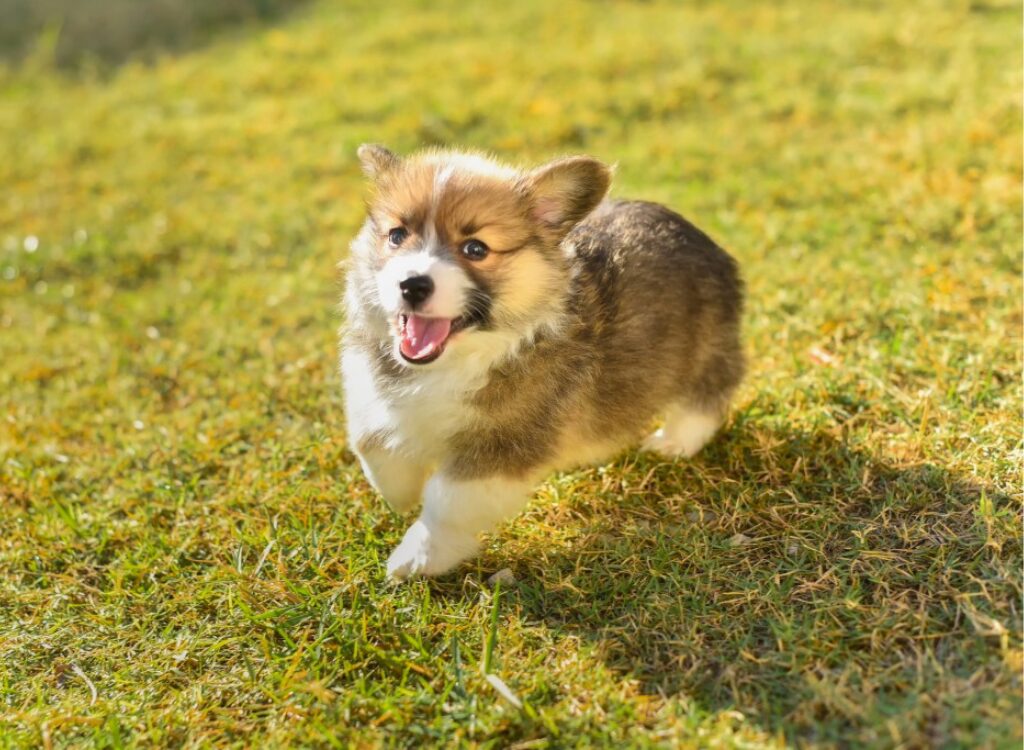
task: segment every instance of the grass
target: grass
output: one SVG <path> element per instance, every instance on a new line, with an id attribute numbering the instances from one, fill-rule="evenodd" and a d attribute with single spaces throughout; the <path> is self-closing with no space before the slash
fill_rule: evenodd
<path id="1" fill-rule="evenodd" d="M 0 747 L 586 746 L 1012 748 L 1021 746 L 1021 7 L 997 2 L 694 4 L 603 2 L 472 4 L 443 2 L 314 2 L 272 25 L 244 26 L 178 56 L 66 74 L 40 52 L 0 73 L 0 650 Z M 481 147 L 520 162 L 583 150 L 619 164 L 614 194 L 664 201 L 684 212 L 738 256 L 750 288 L 745 332 L 752 366 L 727 430 L 695 461 L 672 463 L 633 452 L 606 466 L 550 477 L 527 512 L 491 541 L 480 560 L 439 581 L 389 586 L 382 563 L 404 529 L 373 494 L 346 448 L 336 361 L 339 284 L 334 267 L 361 219 L 363 190 L 353 151 L 367 139 L 405 150 L 436 142 Z M 507 566 L 516 580 L 495 590 L 486 579 Z M 523 706 L 502 697 L 484 671 L 502 681 Z"/>

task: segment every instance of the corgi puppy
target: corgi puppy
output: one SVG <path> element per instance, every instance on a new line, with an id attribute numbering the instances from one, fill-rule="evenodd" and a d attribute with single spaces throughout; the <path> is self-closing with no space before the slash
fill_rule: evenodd
<path id="1" fill-rule="evenodd" d="M 606 460 L 637 441 L 659 416 L 664 424 L 643 445 L 669 456 L 693 456 L 718 429 L 745 367 L 739 338 L 743 288 L 735 261 L 703 232 L 666 207 L 650 202 L 605 200 L 612 173 L 601 161 L 584 156 L 559 159 L 534 169 L 516 169 L 479 155 L 434 149 L 403 158 L 379 145 L 363 145 L 357 153 L 372 186 L 367 219 L 352 244 L 347 273 L 341 359 L 349 440 L 369 481 L 398 513 L 420 512 L 387 562 L 387 574 L 396 579 L 443 574 L 478 552 L 480 535 L 525 507 L 537 483 L 554 470 Z"/>

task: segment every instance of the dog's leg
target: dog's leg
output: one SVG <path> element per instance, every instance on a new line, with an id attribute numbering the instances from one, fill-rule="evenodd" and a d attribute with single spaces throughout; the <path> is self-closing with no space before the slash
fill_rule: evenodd
<path id="1" fill-rule="evenodd" d="M 399 455 L 380 447 L 373 447 L 366 449 L 358 450 L 357 453 L 365 475 L 390 506 L 398 513 L 404 514 L 414 509 L 420 500 L 428 471 L 412 459 Z"/>
<path id="2" fill-rule="evenodd" d="M 479 548 L 479 534 L 492 530 L 499 522 L 513 515 L 524 507 L 531 495 L 532 484 L 528 481 L 497 478 L 464 481 L 450 478 L 442 472 L 431 477 L 425 486 L 423 512 L 388 559 L 387 572 L 390 577 L 401 580 L 416 576 L 433 576 L 447 572 L 461 562 L 475 555 Z"/>
<path id="3" fill-rule="evenodd" d="M 671 404 L 666 412 L 664 425 L 648 437 L 644 443 L 644 448 L 658 452 L 670 457 L 680 456 L 688 458 L 693 456 L 710 440 L 721 424 L 723 419 L 719 411 L 700 409 L 680 403 Z"/>

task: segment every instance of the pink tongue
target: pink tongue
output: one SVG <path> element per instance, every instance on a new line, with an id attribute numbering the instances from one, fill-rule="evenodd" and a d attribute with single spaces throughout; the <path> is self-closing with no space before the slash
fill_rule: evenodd
<path id="1" fill-rule="evenodd" d="M 408 316 L 406 324 L 402 333 L 401 350 L 405 356 L 411 359 L 423 359 L 428 357 L 443 345 L 449 334 L 452 320 L 440 318 L 427 318 L 413 314 Z"/>

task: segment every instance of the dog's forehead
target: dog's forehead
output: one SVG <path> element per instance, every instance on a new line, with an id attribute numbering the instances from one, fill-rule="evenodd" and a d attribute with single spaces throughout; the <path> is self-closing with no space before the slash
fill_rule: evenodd
<path id="1" fill-rule="evenodd" d="M 431 224 L 438 230 L 471 235 L 484 222 L 506 222 L 524 218 L 524 196 L 518 188 L 514 172 L 500 168 L 490 169 L 484 160 L 438 160 L 406 164 L 378 194 L 377 210 L 416 231 L 421 231 Z"/>
<path id="2" fill-rule="evenodd" d="M 473 234 L 482 224 L 521 222 L 525 215 L 524 197 L 513 181 L 500 176 L 453 169 L 438 171 L 433 198 L 434 217 L 438 226 L 465 234 Z"/>

